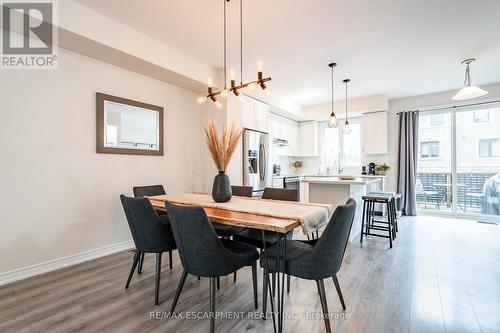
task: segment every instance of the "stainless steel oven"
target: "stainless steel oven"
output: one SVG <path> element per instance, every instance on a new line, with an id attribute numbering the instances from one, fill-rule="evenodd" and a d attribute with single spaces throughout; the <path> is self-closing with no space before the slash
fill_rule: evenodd
<path id="1" fill-rule="evenodd" d="M 284 188 L 287 189 L 296 189 L 298 193 L 298 198 L 300 198 L 300 181 L 299 176 L 291 176 L 289 177 L 285 177 L 284 182 Z"/>

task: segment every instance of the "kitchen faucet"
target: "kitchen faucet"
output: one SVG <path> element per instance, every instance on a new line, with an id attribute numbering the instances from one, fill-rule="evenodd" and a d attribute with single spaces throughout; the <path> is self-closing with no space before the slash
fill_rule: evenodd
<path id="1" fill-rule="evenodd" d="M 334 165 L 332 166 L 338 165 L 338 174 L 342 174 L 343 172 L 343 168 L 342 168 L 340 160 L 335 160 Z"/>

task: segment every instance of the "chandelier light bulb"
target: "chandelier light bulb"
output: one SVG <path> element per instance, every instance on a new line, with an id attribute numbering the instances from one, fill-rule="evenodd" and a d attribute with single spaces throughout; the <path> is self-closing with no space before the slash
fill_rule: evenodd
<path id="1" fill-rule="evenodd" d="M 262 61 L 258 61 L 257 64 L 257 70 L 258 72 L 262 72 L 263 70 L 263 65 Z"/>

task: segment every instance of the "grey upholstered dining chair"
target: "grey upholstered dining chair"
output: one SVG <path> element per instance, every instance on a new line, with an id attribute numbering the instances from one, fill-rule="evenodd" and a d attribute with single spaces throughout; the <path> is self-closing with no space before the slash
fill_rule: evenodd
<path id="1" fill-rule="evenodd" d="M 179 206 L 166 202 L 166 208 L 169 215 L 181 262 L 184 269 L 171 308 L 170 314 L 173 314 L 184 284 L 188 274 L 210 278 L 210 332 L 214 332 L 215 292 L 216 278 L 232 273 L 245 266 L 252 266 L 254 301 L 256 309 L 258 305 L 257 294 L 256 261 L 259 257 L 256 248 L 250 245 L 226 239 L 218 238 L 203 208 L 199 207 Z"/>
<path id="2" fill-rule="evenodd" d="M 170 225 L 163 224 L 148 198 L 133 198 L 122 195 L 120 197 L 135 245 L 137 250 L 136 251 L 133 262 L 126 284 L 125 289 L 128 289 L 131 280 L 139 259 L 143 253 L 156 253 L 155 304 L 158 305 L 159 301 L 159 293 L 162 253 L 173 250 L 177 248 L 173 234 Z"/>
<path id="3" fill-rule="evenodd" d="M 262 197 L 262 199 L 280 200 L 283 201 L 299 201 L 298 192 L 298 190 L 294 189 L 269 188 L 265 188 Z"/>
<path id="4" fill-rule="evenodd" d="M 250 186 L 233 186 L 235 185 L 231 186 L 232 194 L 235 196 L 252 197 L 253 192 L 253 188 Z"/>
<path id="5" fill-rule="evenodd" d="M 261 199 L 266 199 L 286 201 L 294 202 L 298 201 L 298 191 L 294 189 L 265 188 Z M 264 246 L 261 230 L 249 229 L 234 234 L 233 239 L 240 242 L 250 244 L 262 250 Z M 277 242 L 279 236 L 274 232 L 265 232 L 264 235 L 266 244 L 265 247 L 268 248 Z M 267 293 L 265 284 L 268 278 L 267 270 L 263 270 L 263 288 L 262 292 L 263 296 L 263 313 L 266 313 L 267 301 Z M 272 274 L 272 288 L 273 296 L 275 293 L 275 274 Z M 287 290 L 290 290 L 290 280 L 287 276 Z M 287 238 L 292 239 L 293 233 L 291 232 L 286 235 Z"/>
<path id="6" fill-rule="evenodd" d="M 166 194 L 164 187 L 161 185 L 150 185 L 146 186 L 139 186 L 133 187 L 133 192 L 135 197 L 142 197 L 162 195 Z M 169 223 L 168 216 L 165 211 L 160 210 L 156 210 L 159 216 L 162 223 L 168 225 Z M 138 263 L 138 274 L 141 274 L 143 266 L 144 261 L 145 253 L 142 253 Z M 169 255 L 169 266 L 171 270 L 173 266 L 172 259 L 172 251 L 168 251 Z"/>
<path id="7" fill-rule="evenodd" d="M 319 239 L 305 241 L 280 239 L 280 248 L 286 247 L 286 256 L 285 265 L 278 267 L 278 271 L 300 278 L 310 280 L 316 281 L 322 307 L 327 332 L 330 333 L 331 329 L 328 314 L 328 308 L 326 295 L 323 280 L 332 277 L 343 309 L 347 309 L 343 298 L 338 280 L 336 275 L 341 266 L 345 252 L 356 209 L 356 204 L 353 199 L 349 199 L 346 204 L 337 207 L 323 233 Z M 265 268 L 271 272 L 276 271 L 276 253 L 277 245 L 275 245 L 266 250 L 266 254 L 261 255 L 261 266 Z M 286 245 L 281 243 L 286 241 Z M 283 263 L 283 259 L 279 262 Z M 283 256 L 282 251 L 280 256 Z"/>

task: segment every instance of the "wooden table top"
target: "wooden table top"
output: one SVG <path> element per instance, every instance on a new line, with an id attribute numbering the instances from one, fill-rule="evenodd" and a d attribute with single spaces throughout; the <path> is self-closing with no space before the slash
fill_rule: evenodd
<path id="1" fill-rule="evenodd" d="M 227 209 L 223 209 L 210 207 L 204 207 L 199 205 L 203 207 L 207 215 L 211 221 L 222 224 L 249 228 L 277 232 L 282 233 L 286 233 L 300 226 L 301 225 L 300 221 L 293 219 L 279 218 L 261 215 L 257 214 L 232 211 Z M 161 195 L 159 196 L 153 196 L 149 198 L 154 208 L 160 210 L 165 210 L 165 203 L 167 200 L 175 204 L 175 197 L 169 196 Z"/>

